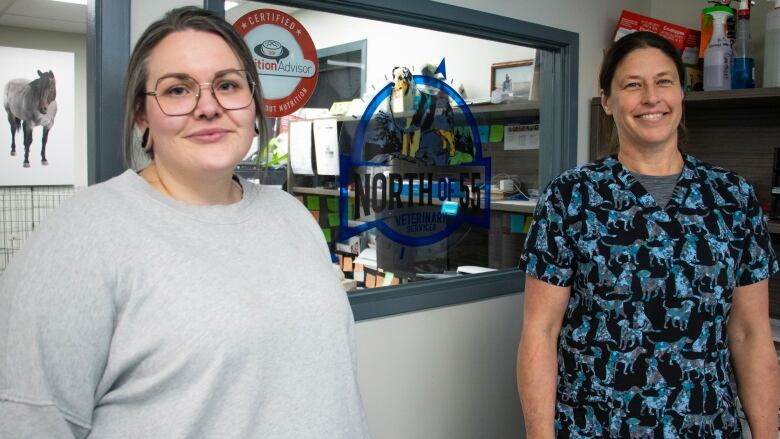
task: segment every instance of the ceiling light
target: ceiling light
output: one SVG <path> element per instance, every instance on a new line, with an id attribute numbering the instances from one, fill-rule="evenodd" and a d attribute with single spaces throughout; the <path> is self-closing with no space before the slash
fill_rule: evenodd
<path id="1" fill-rule="evenodd" d="M 224 1 L 224 5 L 225 11 L 227 11 L 237 6 L 238 6 L 238 2 L 232 1 Z"/>
<path id="2" fill-rule="evenodd" d="M 86 5 L 88 0 L 53 0 L 51 1 L 56 1 L 58 2 L 75 4 Z"/>

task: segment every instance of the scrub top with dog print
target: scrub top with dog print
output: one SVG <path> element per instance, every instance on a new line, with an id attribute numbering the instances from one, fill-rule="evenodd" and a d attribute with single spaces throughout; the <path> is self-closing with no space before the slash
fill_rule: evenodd
<path id="1" fill-rule="evenodd" d="M 634 177 L 613 156 L 567 171 L 549 184 L 537 206 L 520 266 L 531 276 L 556 286 L 572 286 L 558 345 L 559 365 L 555 425 L 558 437 L 705 437 L 730 438 L 742 437 L 730 381 L 730 356 L 726 338 L 726 327 L 734 288 L 764 280 L 779 269 L 761 210 L 751 186 L 736 174 L 684 155 L 684 167 L 668 205 L 662 209 Z"/>

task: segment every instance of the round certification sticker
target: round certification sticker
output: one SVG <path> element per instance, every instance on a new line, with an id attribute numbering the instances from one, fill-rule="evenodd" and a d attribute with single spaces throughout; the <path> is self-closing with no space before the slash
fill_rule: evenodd
<path id="1" fill-rule="evenodd" d="M 281 11 L 270 9 L 258 9 L 245 14 L 235 22 L 234 27 L 244 39 L 252 54 L 260 78 L 265 114 L 269 117 L 278 117 L 290 114 L 305 105 L 313 93 L 316 86 L 319 66 L 316 49 L 310 36 L 304 27 L 293 17 Z"/>

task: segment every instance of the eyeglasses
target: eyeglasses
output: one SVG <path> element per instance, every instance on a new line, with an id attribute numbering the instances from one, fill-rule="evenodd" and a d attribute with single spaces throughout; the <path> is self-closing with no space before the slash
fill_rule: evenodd
<path id="1" fill-rule="evenodd" d="M 219 73 L 211 82 L 199 83 L 189 75 L 172 74 L 158 79 L 154 91 L 147 91 L 142 95 L 154 96 L 162 112 L 169 116 L 180 116 L 187 115 L 193 112 L 197 106 L 203 86 L 208 86 L 212 95 L 224 110 L 236 110 L 245 108 L 253 103 L 255 84 L 251 79 L 248 72 L 244 70 L 229 70 Z"/>

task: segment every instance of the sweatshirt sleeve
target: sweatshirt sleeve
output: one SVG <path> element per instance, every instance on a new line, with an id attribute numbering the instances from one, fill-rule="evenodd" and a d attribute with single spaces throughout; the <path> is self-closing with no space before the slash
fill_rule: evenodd
<path id="1" fill-rule="evenodd" d="M 106 364 L 115 317 L 112 293 L 114 279 L 111 259 L 102 256 L 98 239 L 94 236 L 98 219 L 81 215 L 66 204 L 50 215 L 25 243 L 22 250 L 13 256 L 5 272 L 0 275 L 0 438 L 85 438 L 89 433 L 96 396 L 96 390 Z"/>

